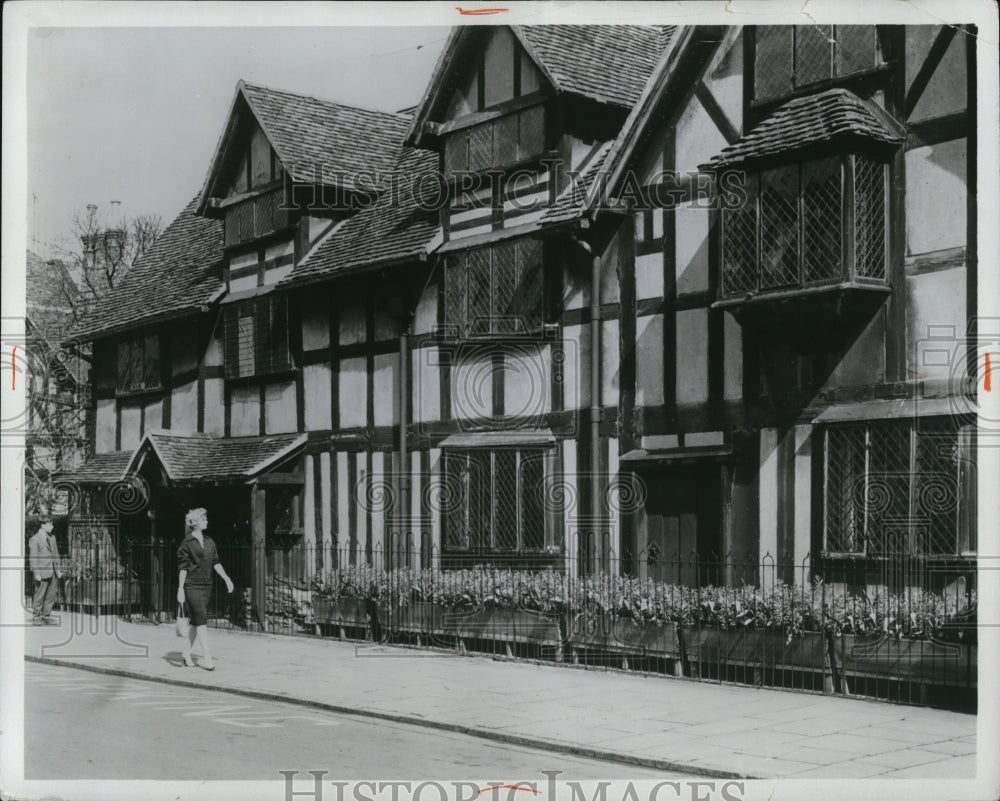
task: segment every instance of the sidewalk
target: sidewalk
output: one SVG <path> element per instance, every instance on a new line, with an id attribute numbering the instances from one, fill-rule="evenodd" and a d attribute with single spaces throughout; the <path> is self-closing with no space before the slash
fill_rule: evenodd
<path id="1" fill-rule="evenodd" d="M 215 672 L 180 667 L 180 647 L 171 625 L 130 624 L 116 619 L 62 614 L 60 626 L 26 627 L 26 658 L 190 686 L 213 688 L 466 733 L 498 741 L 714 777 L 868 778 L 877 777 L 973 778 L 976 771 L 976 716 L 959 713 L 820 695 L 704 683 L 656 676 L 509 661 L 324 639 L 214 630 L 210 634 L 217 665 Z"/>

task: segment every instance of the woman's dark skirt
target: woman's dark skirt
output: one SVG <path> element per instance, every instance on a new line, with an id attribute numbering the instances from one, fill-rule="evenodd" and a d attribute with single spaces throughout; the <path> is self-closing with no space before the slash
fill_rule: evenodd
<path id="1" fill-rule="evenodd" d="M 207 624 L 207 611 L 212 589 L 211 585 L 195 585 L 185 584 L 185 608 L 190 618 L 190 626 L 202 626 Z"/>

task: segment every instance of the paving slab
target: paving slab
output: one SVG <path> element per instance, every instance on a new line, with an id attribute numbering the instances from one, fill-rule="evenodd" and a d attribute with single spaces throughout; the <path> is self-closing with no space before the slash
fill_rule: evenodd
<path id="1" fill-rule="evenodd" d="M 651 675 L 469 655 L 449 656 L 390 646 L 365 647 L 333 639 L 214 630 L 209 633 L 218 669 L 212 672 L 179 667 L 179 643 L 171 626 L 129 623 L 64 614 L 58 626 L 26 628 L 26 657 L 184 686 L 204 687 L 466 733 L 503 743 L 523 745 L 714 777 L 830 777 L 905 776 L 920 766 L 933 765 L 934 778 L 973 778 L 975 767 L 976 716 L 918 707 L 906 707 L 848 697 L 719 684 Z"/>

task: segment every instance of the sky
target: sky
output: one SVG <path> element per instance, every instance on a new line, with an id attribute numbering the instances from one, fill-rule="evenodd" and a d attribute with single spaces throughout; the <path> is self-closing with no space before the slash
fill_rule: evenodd
<path id="1" fill-rule="evenodd" d="M 125 215 L 159 214 L 165 227 L 200 189 L 225 123 L 238 80 L 380 110 L 395 111 L 418 104 L 448 33 L 447 27 L 151 28 L 63 28 L 31 28 L 27 46 L 28 247 L 49 259 L 75 247 L 72 220 L 94 202 L 107 220 L 114 199 Z"/>

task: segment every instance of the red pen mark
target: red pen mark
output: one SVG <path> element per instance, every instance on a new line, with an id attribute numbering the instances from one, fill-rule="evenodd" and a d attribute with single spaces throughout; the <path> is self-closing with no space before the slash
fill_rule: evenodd
<path id="1" fill-rule="evenodd" d="M 984 386 L 983 384 L 984 391 L 989 392 L 991 391 L 991 364 L 990 353 L 987 351 L 984 355 Z"/>
<path id="2" fill-rule="evenodd" d="M 923 374 L 918 371 L 914 370 L 910 368 L 907 368 L 907 373 L 917 377 L 924 377 L 921 375 Z"/>
<path id="3" fill-rule="evenodd" d="M 456 7 L 456 10 L 462 15 L 488 15 L 506 12 L 510 9 L 503 7 L 488 8 L 478 9 L 464 9 L 460 7 Z"/>
<path id="4" fill-rule="evenodd" d="M 536 795 L 541 795 L 540 791 L 531 788 L 518 785 L 504 784 L 506 785 L 493 785 L 480 789 L 478 793 L 479 794 L 493 790 L 505 789 L 526 791 Z"/>
<path id="5" fill-rule="evenodd" d="M 12 349 L 11 365 L 12 367 L 12 391 L 16 391 L 16 352 L 17 348 L 15 345 Z"/>

